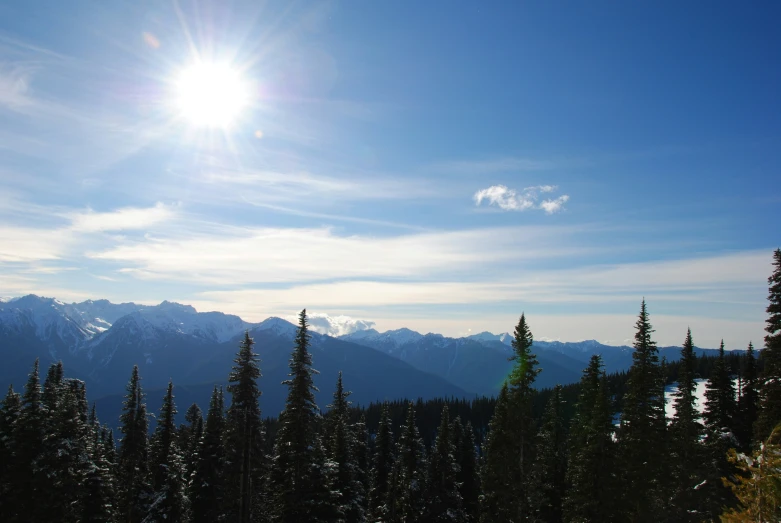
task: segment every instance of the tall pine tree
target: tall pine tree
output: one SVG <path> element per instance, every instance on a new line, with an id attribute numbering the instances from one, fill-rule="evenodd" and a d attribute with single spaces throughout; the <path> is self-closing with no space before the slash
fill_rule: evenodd
<path id="1" fill-rule="evenodd" d="M 724 343 L 722 339 L 719 350 L 719 355 L 711 372 L 711 376 L 706 385 L 704 418 L 706 427 L 713 438 L 732 432 L 735 412 L 735 389 L 725 360 Z"/>
<path id="2" fill-rule="evenodd" d="M 533 473 L 535 477 L 535 520 L 542 522 L 556 523 L 562 521 L 562 501 L 565 490 L 565 477 L 567 466 L 567 436 L 563 416 L 564 404 L 561 385 L 556 385 L 554 389 L 544 414 L 537 440 L 537 448 Z"/>
<path id="3" fill-rule="evenodd" d="M 508 386 L 506 382 L 501 388 L 488 429 L 486 440 L 483 447 L 485 459 L 480 475 L 483 492 L 480 499 L 481 522 L 486 523 L 511 523 L 518 521 L 517 513 L 519 489 L 518 466 L 516 451 L 516 442 L 511 423 L 511 407 Z"/>
<path id="4" fill-rule="evenodd" d="M 149 449 L 147 412 L 137 366 L 134 366 L 130 380 L 127 386 L 123 409 L 120 419 L 122 437 L 119 450 L 117 469 L 119 492 L 119 519 L 124 523 L 140 523 L 146 514 L 150 500 L 152 491 L 149 467 Z"/>
<path id="5" fill-rule="evenodd" d="M 388 508 L 387 521 L 408 523 L 416 521 L 420 518 L 423 509 L 425 480 L 426 476 L 426 463 L 425 448 L 416 423 L 413 403 L 409 401 L 405 423 L 401 428 L 396 448 L 397 457 L 393 466 L 390 489 L 388 496 Z"/>
<path id="6" fill-rule="evenodd" d="M 394 465 L 393 438 L 389 409 L 389 405 L 385 403 L 382 408 L 381 415 L 375 441 L 374 456 L 371 473 L 369 499 L 369 512 L 371 521 L 384 521 L 389 511 L 388 500 L 392 484 L 392 473 Z"/>
<path id="7" fill-rule="evenodd" d="M 168 387 L 157 420 L 152 449 L 152 476 L 154 492 L 152 502 L 145 523 L 175 521 L 184 523 L 188 521 L 188 501 L 184 491 L 185 487 L 184 466 L 181 453 L 177 443 L 178 437 L 175 422 L 176 409 L 173 392 L 173 383 L 169 381 Z"/>
<path id="8" fill-rule="evenodd" d="M 773 255 L 773 272 L 768 279 L 769 288 L 766 325 L 765 347 L 759 354 L 764 363 L 764 367 L 760 384 L 759 409 L 759 414 L 755 430 L 755 439 L 762 441 L 766 439 L 781 420 L 781 249 L 777 249 Z"/>
<path id="9" fill-rule="evenodd" d="M 751 447 L 753 440 L 753 428 L 757 418 L 759 395 L 759 383 L 757 371 L 757 366 L 753 344 L 749 343 L 746 354 L 741 377 L 741 386 L 740 395 L 738 403 L 738 414 L 736 433 L 742 449 L 748 451 Z"/>
<path id="10" fill-rule="evenodd" d="M 623 472 L 623 494 L 622 498 L 624 518 L 631 521 L 656 521 L 667 516 L 668 505 L 665 490 L 669 483 L 667 471 L 666 428 L 664 390 L 664 379 L 660 368 L 657 345 L 652 338 L 653 329 L 650 323 L 646 304 L 644 299 L 636 325 L 633 360 L 629 373 L 619 434 L 619 450 Z"/>
<path id="11" fill-rule="evenodd" d="M 451 437 L 451 428 L 447 404 L 442 411 L 441 421 L 429 461 L 429 466 L 425 489 L 425 502 L 422 517 L 418 520 L 422 523 L 445 522 L 463 522 L 467 521 L 466 515 L 463 509 L 463 502 L 458 489 L 457 477 L 458 467 L 455 457 L 455 450 Z"/>
<path id="12" fill-rule="evenodd" d="M 4 500 L 0 505 L 0 521 L 11 521 L 15 518 L 17 501 L 10 496 L 14 485 L 14 461 L 15 447 L 13 437 L 21 411 L 21 396 L 13 390 L 13 386 L 10 386 L 0 408 L 0 500 Z"/>
<path id="13" fill-rule="evenodd" d="M 682 348 L 678 376 L 678 388 L 674 399 L 675 415 L 670 426 L 670 450 L 674 457 L 672 473 L 672 515 L 676 521 L 701 521 L 703 517 L 704 490 L 696 487 L 701 483 L 706 456 L 700 441 L 703 430 L 697 409 L 695 392 L 696 388 L 695 374 L 696 358 L 690 329 L 689 328 Z"/>
<path id="14" fill-rule="evenodd" d="M 74 522 L 81 521 L 86 493 L 83 487 L 91 461 L 89 450 L 90 439 L 89 428 L 86 424 L 86 405 L 81 400 L 83 382 L 68 379 L 66 384 L 60 384 L 61 396 L 56 403 L 56 408 L 50 414 L 50 429 L 44 439 L 44 448 L 39 465 L 46 473 L 48 484 L 45 495 L 39 502 L 46 510 L 50 521 Z"/>
<path id="15" fill-rule="evenodd" d="M 533 385 L 539 372 L 536 355 L 531 352 L 533 337 L 523 313 L 514 331 L 512 343 L 513 355 L 510 360 L 516 362 L 507 380 L 507 390 L 500 394 L 499 402 L 507 403 L 500 410 L 498 402 L 494 416 L 500 416 L 496 423 L 492 420 L 490 430 L 499 432 L 493 439 L 489 433 L 489 449 L 483 474 L 484 503 L 483 518 L 488 521 L 522 521 L 532 516 L 531 500 L 535 443 L 536 434 L 532 412 L 532 402 L 535 392 Z M 491 456 L 491 452 L 497 453 L 497 457 Z M 495 459 L 502 460 L 498 464 Z"/>
<path id="16" fill-rule="evenodd" d="M 615 445 L 613 439 L 613 416 L 607 384 L 600 355 L 593 355 L 584 371 L 580 384 L 580 393 L 570 431 L 569 443 L 570 453 L 567 468 L 566 477 L 569 487 L 563 502 L 563 520 L 570 522 L 615 521 L 615 501 L 617 484 L 614 477 L 615 463 Z"/>
<path id="17" fill-rule="evenodd" d="M 204 430 L 204 435 L 198 446 L 197 453 L 197 462 L 190 482 L 190 493 L 193 523 L 211 523 L 219 520 L 223 510 L 225 457 L 225 449 L 223 444 L 225 421 L 222 391 L 215 386 L 212 394 Z"/>
<path id="18" fill-rule="evenodd" d="M 85 498 L 83 502 L 81 522 L 90 523 L 99 523 L 114 522 L 116 513 L 116 486 L 114 474 L 113 451 L 113 439 L 109 442 L 109 429 L 100 426 L 95 409 L 93 404 L 89 426 L 89 451 L 91 459 L 85 475 L 84 484 Z"/>
<path id="19" fill-rule="evenodd" d="M 261 375 L 258 355 L 253 351 L 254 341 L 246 331 L 229 376 L 228 392 L 232 395 L 232 400 L 227 412 L 226 423 L 226 456 L 225 487 L 226 519 L 243 523 L 247 523 L 261 517 L 266 508 L 262 506 L 260 493 L 263 477 L 263 432 L 259 402 L 261 394 L 257 382 Z"/>
<path id="20" fill-rule="evenodd" d="M 364 486 L 360 481 L 360 473 L 355 457 L 356 440 L 349 423 L 349 410 L 350 403 L 347 398 L 351 394 L 343 389 L 342 372 L 339 372 L 333 402 L 329 407 L 332 423 L 328 452 L 328 456 L 335 467 L 332 489 L 338 497 L 337 501 L 339 512 L 343 515 L 345 523 L 358 523 L 365 520 L 364 498 L 365 494 Z"/>
<path id="21" fill-rule="evenodd" d="M 284 522 L 307 521 L 314 522 L 334 520 L 335 501 L 330 488 L 330 478 L 326 477 L 326 467 L 322 443 L 317 430 L 319 415 L 314 393 L 317 389 L 314 384 L 313 375 L 318 372 L 312 368 L 312 359 L 309 350 L 310 337 L 306 309 L 299 314 L 299 323 L 290 364 L 290 379 L 283 382 L 289 389 L 285 409 L 280 416 L 270 477 L 272 521 Z"/>
<path id="22" fill-rule="evenodd" d="M 45 498 L 48 486 L 46 475 L 47 471 L 41 469 L 40 462 L 44 449 L 44 440 L 48 427 L 46 406 L 43 404 L 39 373 L 39 361 L 36 360 L 24 390 L 20 414 L 15 427 L 12 444 L 15 450 L 12 465 L 14 480 L 9 497 L 16 506 L 16 512 L 9 521 L 16 522 L 44 522 L 47 518 L 46 507 L 39 501 Z"/>
<path id="23" fill-rule="evenodd" d="M 479 516 L 479 499 L 480 489 L 476 447 L 474 430 L 471 421 L 467 421 L 463 431 L 463 435 L 456 450 L 456 457 L 459 468 L 457 479 L 459 486 L 459 491 L 463 501 L 464 509 L 470 521 L 477 521 Z M 460 425 L 460 418 L 456 418 Z"/>

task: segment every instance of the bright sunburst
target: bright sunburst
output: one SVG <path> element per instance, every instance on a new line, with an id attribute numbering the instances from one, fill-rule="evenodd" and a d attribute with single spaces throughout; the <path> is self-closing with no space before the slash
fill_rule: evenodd
<path id="1" fill-rule="evenodd" d="M 250 89 L 248 83 L 237 70 L 227 65 L 212 63 L 197 63 L 181 71 L 174 81 L 174 100 L 176 109 L 180 116 L 195 126 L 228 128 L 235 123 L 250 103 Z"/>

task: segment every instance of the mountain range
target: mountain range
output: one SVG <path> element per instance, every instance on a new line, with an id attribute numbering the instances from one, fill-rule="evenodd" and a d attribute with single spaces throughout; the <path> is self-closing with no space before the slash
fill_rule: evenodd
<path id="1" fill-rule="evenodd" d="M 281 383 L 286 377 L 296 326 L 282 318 L 271 317 L 260 323 L 249 323 L 236 316 L 215 312 L 197 312 L 193 307 L 167 301 L 155 306 L 126 303 L 116 304 L 103 300 L 67 304 L 55 299 L 30 295 L 0 302 L 0 386 L 22 389 L 35 359 L 39 357 L 43 374 L 50 364 L 62 360 L 67 375 L 86 381 L 90 399 L 97 401 L 99 411 L 108 421 L 118 415 L 121 397 L 133 366 L 138 364 L 151 411 L 155 410 L 169 380 L 173 380 L 181 412 L 194 401 L 204 408 L 214 385 L 225 385 L 239 343 L 246 330 L 254 338 L 261 361 L 261 407 L 265 415 L 277 415 L 283 408 L 287 390 Z M 380 333 L 368 322 L 351 320 L 347 330 L 345 321 L 339 320 L 334 336 L 312 332 L 313 366 L 321 372 L 314 379 L 321 391 L 316 399 L 323 409 L 329 402 L 338 371 L 343 371 L 345 385 L 353 391 L 352 400 L 360 404 L 396 398 L 470 397 L 495 394 L 512 366 L 511 335 L 484 333 L 455 339 L 436 334 L 421 334 L 406 328 Z M 632 360 L 632 348 L 608 346 L 592 340 L 571 343 L 536 341 L 533 345 L 542 369 L 536 385 L 542 387 L 577 381 L 592 354 L 602 354 L 608 372 L 628 369 Z M 679 347 L 666 347 L 659 350 L 668 360 L 678 359 Z M 321 315 L 312 327 L 329 332 L 330 325 Z M 702 354 L 710 349 L 697 349 Z"/>

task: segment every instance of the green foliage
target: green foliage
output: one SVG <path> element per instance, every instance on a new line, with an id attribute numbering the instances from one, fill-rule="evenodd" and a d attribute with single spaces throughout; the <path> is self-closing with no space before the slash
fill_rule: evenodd
<path id="1" fill-rule="evenodd" d="M 393 434 L 390 421 L 388 405 L 384 404 L 376 435 L 375 444 L 374 458 L 370 482 L 369 503 L 369 511 L 370 517 L 373 521 L 384 520 L 389 510 L 387 505 L 388 497 L 391 487 L 392 472 L 394 467 Z"/>
<path id="2" fill-rule="evenodd" d="M 254 341 L 246 331 L 229 375 L 229 383 L 227 390 L 232 396 L 231 406 L 227 409 L 225 438 L 226 466 L 225 477 L 224 516 L 227 520 L 247 523 L 252 520 L 253 515 L 258 516 L 265 510 L 255 493 L 263 484 L 263 431 L 259 401 L 261 394 L 257 381 L 261 376 L 258 355 L 253 351 Z"/>
<path id="3" fill-rule="evenodd" d="M 615 520 L 615 490 L 617 486 L 615 479 L 615 444 L 613 440 L 613 411 L 611 407 L 607 381 L 603 368 L 601 356 L 595 354 L 584 371 L 580 384 L 580 393 L 571 427 L 569 441 L 569 458 L 565 477 L 568 487 L 563 503 L 563 520 L 570 522 L 611 521 Z"/>
<path id="4" fill-rule="evenodd" d="M 223 441 L 225 429 L 225 420 L 222 390 L 215 386 L 212 395 L 202 438 L 197 447 L 197 460 L 191 480 L 189 489 L 192 509 L 192 523 L 210 523 L 219 520 L 222 513 L 225 493 L 224 489 L 225 451 Z"/>
<path id="5" fill-rule="evenodd" d="M 425 483 L 426 471 L 425 449 L 416 424 L 414 406 L 411 401 L 408 406 L 406 422 L 401 428 L 396 448 L 397 457 L 394 463 L 389 494 L 387 521 L 407 523 L 417 521 L 423 510 L 424 498 L 423 491 Z"/>
<path id="6" fill-rule="evenodd" d="M 749 450 L 754 440 L 753 429 L 757 419 L 759 398 L 759 385 L 757 364 L 752 342 L 749 342 L 747 350 L 745 360 L 742 370 L 740 380 L 740 393 L 737 404 L 736 435 L 743 450 Z"/>
<path id="7" fill-rule="evenodd" d="M 280 416 L 280 426 L 277 432 L 269 485 L 271 492 L 271 513 L 272 521 L 288 522 L 299 521 L 326 521 L 338 518 L 334 501 L 336 497 L 331 490 L 333 467 L 326 460 L 321 438 L 317 430 L 320 420 L 314 394 L 316 390 L 312 377 L 317 371 L 312 368 L 312 360 L 309 345 L 310 338 L 306 310 L 299 314 L 299 324 L 290 363 L 290 379 L 284 382 L 289 388 L 285 409 Z"/>
<path id="8" fill-rule="evenodd" d="M 652 338 L 653 329 L 650 323 L 646 303 L 643 299 L 636 327 L 632 368 L 630 368 L 618 440 L 622 468 L 623 504 L 622 510 L 624 518 L 634 521 L 657 521 L 667 514 L 667 494 L 665 490 L 669 483 L 665 480 L 669 476 L 666 443 L 666 428 L 664 394 L 664 380 L 658 356 L 658 350 Z"/>
<path id="9" fill-rule="evenodd" d="M 347 399 L 350 393 L 344 390 L 342 380 L 342 373 L 339 372 L 333 403 L 329 405 L 332 422 L 329 442 L 328 457 L 334 467 L 334 474 L 331 489 L 338 498 L 336 502 L 338 512 L 343 515 L 345 523 L 357 523 L 365 520 L 364 498 L 365 494 L 364 486 L 360 481 L 360 474 L 358 465 L 355 458 L 356 438 L 349 424 L 349 407 L 350 403 Z"/>
<path id="10" fill-rule="evenodd" d="M 15 447 L 13 439 L 21 412 L 21 396 L 13 390 L 13 386 L 10 386 L 0 408 L 0 500 L 5 500 L 0 505 L 0 521 L 10 521 L 15 518 L 17 501 L 10 497 L 14 484 L 14 451 Z"/>
<path id="11" fill-rule="evenodd" d="M 455 458 L 455 449 L 451 437 L 451 428 L 448 409 L 446 405 L 442 413 L 440 426 L 435 443 L 430 456 L 425 488 L 425 502 L 422 517 L 418 520 L 422 523 L 445 522 L 464 522 L 468 520 L 463 508 L 463 504 L 457 481 L 458 465 Z"/>
<path id="12" fill-rule="evenodd" d="M 121 520 L 130 523 L 140 523 L 147 510 L 152 489 L 149 467 L 149 450 L 147 414 L 137 366 L 134 366 L 123 405 L 123 412 L 120 417 L 122 438 L 120 442 L 117 470 L 119 491 L 119 516 Z"/>
<path id="13" fill-rule="evenodd" d="M 681 352 L 680 368 L 678 374 L 678 390 L 675 395 L 675 406 L 676 412 L 670 427 L 670 449 L 673 457 L 672 476 L 672 496 L 671 511 L 677 521 L 702 521 L 708 489 L 702 487 L 701 482 L 708 462 L 706 453 L 701 442 L 703 427 L 699 420 L 699 414 L 696 409 L 696 399 L 694 394 L 696 386 L 695 378 L 696 358 L 690 329 L 688 330 Z"/>
<path id="14" fill-rule="evenodd" d="M 781 420 L 781 249 L 777 249 L 773 255 L 773 261 L 774 271 L 768 279 L 769 287 L 766 326 L 765 347 L 760 353 L 760 358 L 763 362 L 764 368 L 760 384 L 759 405 L 759 414 L 755 430 L 757 439 L 763 440 L 767 438 L 773 429 Z"/>
<path id="15" fill-rule="evenodd" d="M 534 481 L 534 519 L 538 521 L 554 523 L 562 521 L 562 502 L 565 491 L 565 476 L 567 468 L 567 432 L 562 415 L 563 407 L 562 390 L 561 386 L 556 386 L 545 413 L 542 419 L 540 430 L 537 437 L 535 462 L 533 471 Z"/>

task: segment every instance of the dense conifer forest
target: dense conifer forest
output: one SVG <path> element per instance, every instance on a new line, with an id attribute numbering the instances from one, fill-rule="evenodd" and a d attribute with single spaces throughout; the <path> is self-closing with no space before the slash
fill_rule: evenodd
<path id="1" fill-rule="evenodd" d="M 37 522 L 344 522 L 593 522 L 781 521 L 781 250 L 775 250 L 770 279 L 764 347 L 757 355 L 751 343 L 743 354 L 725 352 L 723 343 L 718 358 L 695 358 L 693 332 L 682 333 L 681 360 L 672 364 L 659 359 L 648 305 L 643 300 L 635 326 L 633 365 L 628 372 L 606 376 L 600 356 L 593 356 L 579 383 L 540 391 L 533 387 L 541 370 L 532 349 L 533 333 L 523 313 L 513 333 L 514 366 L 497 398 L 397 401 L 360 407 L 350 405 L 349 383 L 334 375 L 334 398 L 328 406 L 316 405 L 307 313 L 302 310 L 290 361 L 287 403 L 277 419 L 264 418 L 258 406 L 264 378 L 252 338 L 246 333 L 236 355 L 226 391 L 215 387 L 206 413 L 197 404 L 187 407 L 183 425 L 176 426 L 176 388 L 172 382 L 163 398 L 147 398 L 137 367 L 130 370 L 118 435 L 100 421 L 82 381 L 66 378 L 62 363 L 40 370 L 37 360 L 22 391 L 8 390 L 0 409 L 0 522 Z M 697 378 L 707 378 L 705 411 L 700 417 L 694 393 Z M 664 385 L 677 382 L 672 420 L 665 417 Z"/>

